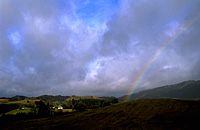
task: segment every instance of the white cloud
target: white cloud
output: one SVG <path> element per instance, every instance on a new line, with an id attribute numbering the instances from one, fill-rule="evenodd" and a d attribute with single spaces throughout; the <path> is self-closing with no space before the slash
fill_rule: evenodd
<path id="1" fill-rule="evenodd" d="M 163 68 L 164 70 L 172 68 L 172 66 L 170 65 L 167 65 L 163 66 Z"/>
<path id="2" fill-rule="evenodd" d="M 11 32 L 9 35 L 9 39 L 10 39 L 12 44 L 17 48 L 19 47 L 21 43 L 20 44 L 21 40 L 21 34 L 17 31 L 13 31 L 15 32 Z"/>

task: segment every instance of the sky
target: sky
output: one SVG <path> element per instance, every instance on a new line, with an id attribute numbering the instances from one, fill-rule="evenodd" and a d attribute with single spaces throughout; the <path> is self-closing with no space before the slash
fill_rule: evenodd
<path id="1" fill-rule="evenodd" d="M 46 94 L 51 95 L 73 95 L 86 96 L 90 95 L 97 96 L 114 96 L 119 97 L 129 93 L 162 86 L 177 83 L 188 80 L 200 80 L 200 0 L 0 0 L 0 97 L 6 96 L 6 97 L 18 95 L 33 96 L 38 96 Z M 158 53 L 163 44 L 167 45 Z M 138 84 L 134 87 L 134 83 L 138 80 Z M 147 70 L 141 76 L 143 69 Z M 154 60 L 151 59 L 157 54 Z M 140 81 L 138 78 L 141 75 Z"/>

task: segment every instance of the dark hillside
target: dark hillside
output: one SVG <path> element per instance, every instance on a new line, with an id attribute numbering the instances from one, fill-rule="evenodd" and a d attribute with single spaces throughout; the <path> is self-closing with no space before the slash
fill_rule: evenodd
<path id="1" fill-rule="evenodd" d="M 200 100 L 200 81 L 194 81 L 190 80 L 192 81 L 187 81 L 180 83 L 177 84 L 164 86 L 156 88 L 143 91 L 141 91 L 137 93 L 132 94 L 130 100 L 140 99 L 151 98 L 171 98 L 176 99 L 193 100 Z M 126 101 L 127 99 L 127 95 L 118 98 L 119 101 Z"/>
<path id="2" fill-rule="evenodd" d="M 83 129 L 87 130 L 92 129 L 98 130 L 107 129 L 114 129 L 112 130 L 121 129 L 121 130 L 128 129 L 177 129 L 200 129 L 199 123 L 200 111 L 200 101 L 190 101 L 170 99 L 143 99 L 141 100 L 136 100 L 129 102 L 121 103 L 102 108 L 97 109 L 83 112 L 74 113 L 70 113 L 65 115 L 48 118 L 44 118 L 31 120 L 21 121 L 16 122 L 5 127 L 9 129 L 39 129 L 37 128 L 44 129 Z"/>
<path id="3" fill-rule="evenodd" d="M 46 101 L 67 101 L 65 100 L 71 96 L 63 96 L 59 95 L 55 96 L 49 95 L 43 95 L 36 98 Z"/>
<path id="4" fill-rule="evenodd" d="M 11 101 L 18 101 L 26 99 L 28 97 L 24 96 L 17 95 L 9 99 Z"/>

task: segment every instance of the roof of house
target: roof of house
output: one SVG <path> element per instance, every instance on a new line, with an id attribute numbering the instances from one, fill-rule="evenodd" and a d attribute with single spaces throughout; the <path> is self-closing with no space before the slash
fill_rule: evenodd
<path id="1" fill-rule="evenodd" d="M 58 107 L 62 107 L 60 104 Z"/>

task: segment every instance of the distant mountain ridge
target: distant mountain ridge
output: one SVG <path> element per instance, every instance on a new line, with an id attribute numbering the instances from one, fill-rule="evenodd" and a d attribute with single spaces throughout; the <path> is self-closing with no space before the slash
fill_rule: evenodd
<path id="1" fill-rule="evenodd" d="M 200 100 L 200 80 L 197 81 L 191 80 L 183 82 L 177 84 L 169 85 L 164 86 L 152 89 L 141 91 L 137 93 L 132 94 L 131 98 L 130 96 L 130 101 L 133 100 L 137 99 L 154 98 L 171 98 L 175 99 L 192 100 Z M 118 100 L 121 101 L 126 101 L 128 95 L 124 95 L 126 96 L 119 97 Z"/>
<path id="2" fill-rule="evenodd" d="M 58 101 L 69 101 L 73 99 L 75 100 L 88 99 L 93 99 L 102 100 L 112 103 L 118 103 L 118 99 L 115 97 L 110 97 L 106 96 L 102 97 L 88 96 L 77 96 L 73 95 L 71 96 L 67 96 L 55 95 L 57 96 L 49 95 L 44 95 L 36 97 L 29 97 L 18 95 L 15 96 L 10 98 L 2 97 L 0 97 L 0 102 L 14 101 L 27 100 L 33 100 L 38 99 L 36 100 L 51 101 L 51 102 Z"/>
<path id="3" fill-rule="evenodd" d="M 66 96 L 56 95 L 57 96 L 49 95 L 43 95 L 35 98 L 47 101 L 64 101 L 68 98 L 70 98 L 70 96 Z"/>
<path id="4" fill-rule="evenodd" d="M 16 101 L 23 100 L 27 98 L 26 96 L 18 95 L 15 96 L 11 98 L 10 97 L 10 101 Z"/>

